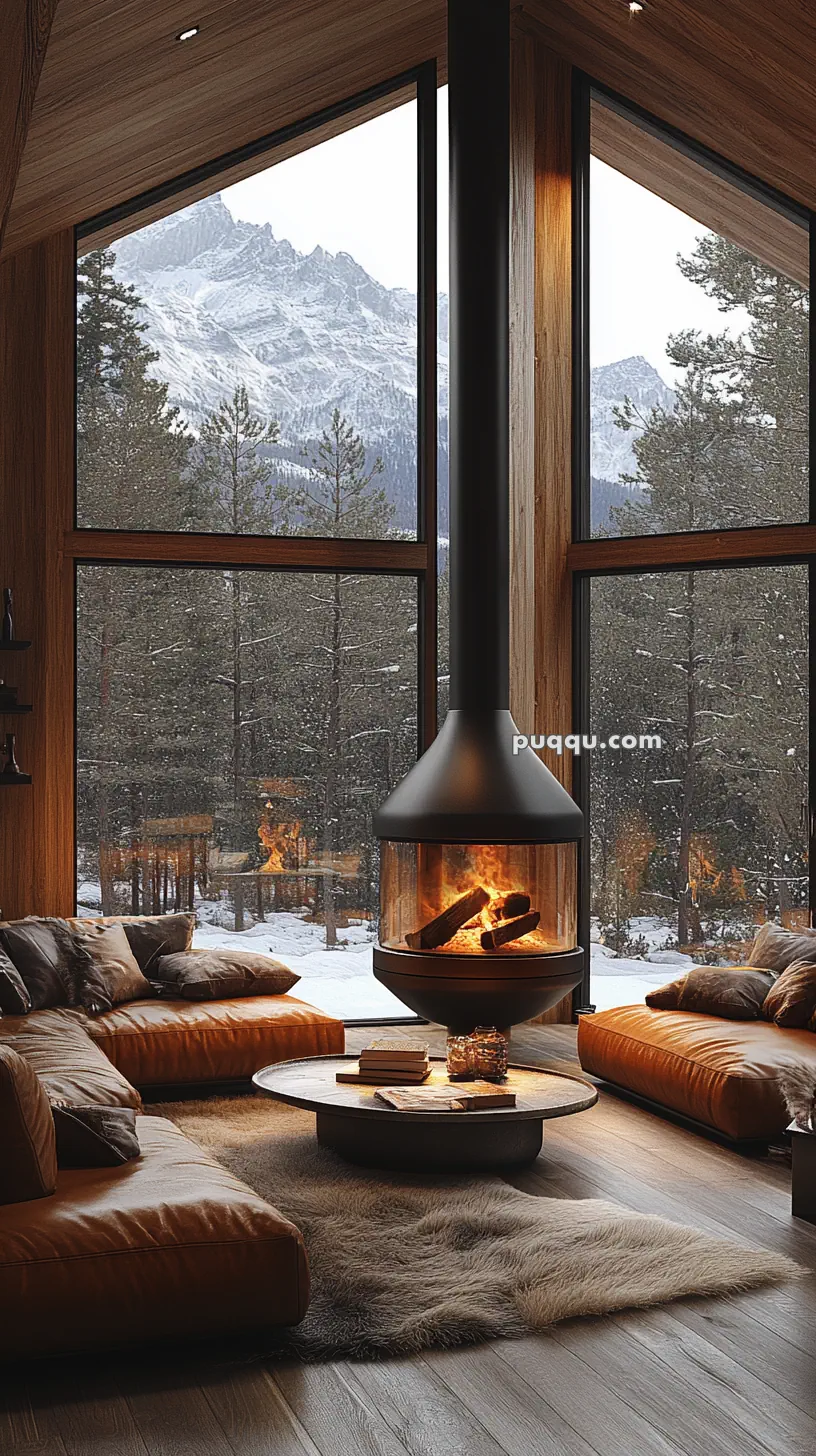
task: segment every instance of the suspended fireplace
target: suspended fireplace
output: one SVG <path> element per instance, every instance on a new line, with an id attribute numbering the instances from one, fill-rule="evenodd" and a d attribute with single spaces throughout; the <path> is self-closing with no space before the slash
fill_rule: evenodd
<path id="1" fill-rule="evenodd" d="M 381 844 L 380 938 L 374 954 L 374 975 L 410 1009 L 457 1032 L 469 1032 L 478 1024 L 506 1028 L 552 1008 L 581 981 L 583 956 L 576 944 L 576 855 L 584 820 L 574 801 L 529 747 L 514 753 L 515 724 L 509 710 L 509 0 L 450 0 L 448 30 L 451 234 L 450 331 L 450 468 L 451 708 L 437 739 L 376 813 L 374 827 Z"/>

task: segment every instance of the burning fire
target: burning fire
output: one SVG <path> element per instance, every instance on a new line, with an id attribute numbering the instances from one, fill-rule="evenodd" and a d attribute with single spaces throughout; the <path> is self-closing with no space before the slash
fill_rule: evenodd
<path id="1" fill-rule="evenodd" d="M 262 819 L 257 832 L 260 842 L 268 852 L 268 859 L 261 867 L 261 872 L 271 873 L 291 867 L 286 860 L 292 861 L 293 853 L 296 860 L 297 845 L 301 834 L 302 826 L 300 822 L 277 824 L 270 823 L 268 812 L 273 806 L 268 801 L 265 815 Z"/>
<path id="2" fill-rule="evenodd" d="M 426 853 L 426 864 L 420 869 L 421 924 L 406 939 L 410 948 L 453 954 L 482 954 L 499 950 L 505 953 L 541 953 L 553 948 L 543 928 L 539 928 L 541 906 L 532 902 L 532 896 L 539 890 L 534 846 L 462 846 L 457 860 L 447 856 L 436 862 L 431 846 Z"/>

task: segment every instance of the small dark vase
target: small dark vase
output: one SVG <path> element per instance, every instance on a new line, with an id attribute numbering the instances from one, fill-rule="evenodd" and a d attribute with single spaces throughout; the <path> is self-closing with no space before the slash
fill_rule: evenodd
<path id="1" fill-rule="evenodd" d="M 5 748 L 6 760 L 3 766 L 2 771 L 3 775 L 10 777 L 18 776 L 22 776 L 22 772 L 16 759 L 15 744 L 16 746 L 16 739 L 14 733 L 7 733 L 5 739 Z"/>
<path id="2" fill-rule="evenodd" d="M 4 609 L 2 621 L 2 625 L 0 628 L 0 640 L 6 642 L 10 642 L 14 640 L 14 629 L 12 611 L 12 588 L 6 587 L 3 592 L 4 604 Z"/>

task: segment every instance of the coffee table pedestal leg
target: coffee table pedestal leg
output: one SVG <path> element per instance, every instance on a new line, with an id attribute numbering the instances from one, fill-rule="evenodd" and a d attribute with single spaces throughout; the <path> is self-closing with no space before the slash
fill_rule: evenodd
<path id="1" fill-rule="evenodd" d="M 347 1116 L 335 1111 L 318 1111 L 317 1116 L 317 1135 L 319 1143 L 358 1165 L 383 1169 L 438 1173 L 499 1171 L 528 1164 L 539 1155 L 543 1137 L 543 1120 L 534 1118 L 515 1121 L 497 1119 L 493 1122 L 416 1122 L 404 1119 L 398 1114 L 371 1117 Z"/>

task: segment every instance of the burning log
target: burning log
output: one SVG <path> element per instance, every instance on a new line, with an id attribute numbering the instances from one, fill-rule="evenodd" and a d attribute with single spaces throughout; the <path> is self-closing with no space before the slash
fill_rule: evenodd
<path id="1" fill-rule="evenodd" d="M 480 885 L 455 901 L 442 912 L 417 931 L 406 934 L 406 942 L 411 950 L 430 950 L 438 948 L 452 939 L 460 928 L 488 903 L 490 896 Z"/>
<path id="2" fill-rule="evenodd" d="M 516 918 L 527 914 L 530 910 L 531 903 L 530 896 L 521 892 L 511 892 L 490 904 L 488 913 L 494 924 Z"/>
<path id="3" fill-rule="evenodd" d="M 491 929 L 483 931 L 480 938 L 482 948 L 489 951 L 495 950 L 504 944 L 517 940 L 535 930 L 539 924 L 540 914 L 537 910 L 504 922 Z"/>

